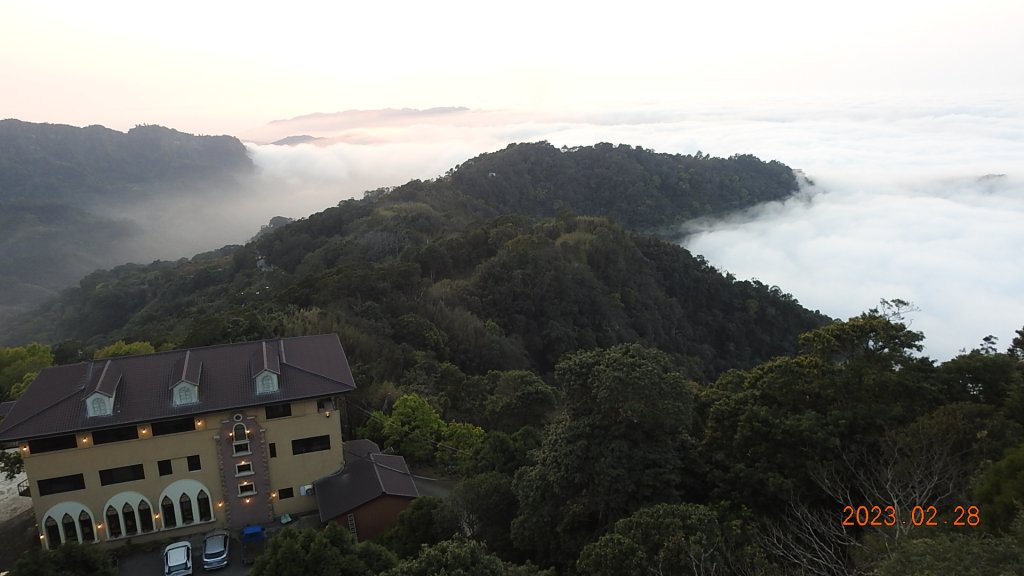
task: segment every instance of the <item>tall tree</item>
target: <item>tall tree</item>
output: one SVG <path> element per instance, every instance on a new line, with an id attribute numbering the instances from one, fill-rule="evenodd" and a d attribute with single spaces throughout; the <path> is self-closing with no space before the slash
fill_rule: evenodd
<path id="1" fill-rule="evenodd" d="M 930 359 L 916 357 L 923 335 L 910 329 L 903 323 L 877 309 L 845 321 L 838 321 L 800 336 L 802 351 L 798 356 L 777 358 L 746 372 L 727 372 L 703 396 L 706 413 L 702 453 L 711 467 L 711 477 L 717 496 L 749 503 L 770 514 L 786 509 L 791 499 L 824 498 L 809 472 L 813 466 L 837 464 L 844 454 L 877 448 L 886 431 L 905 425 L 943 403 L 944 396 Z"/>
<path id="2" fill-rule="evenodd" d="M 390 571 L 386 572 L 381 576 L 554 576 L 553 572 L 540 570 L 531 565 L 521 566 L 505 562 L 488 552 L 482 543 L 471 540 L 457 539 L 444 541 L 434 545 L 422 548 L 417 557 L 405 561 Z"/>
<path id="3" fill-rule="evenodd" d="M 683 495 L 693 491 L 700 473 L 691 457 L 690 427 L 693 395 L 691 386 L 663 352 L 633 344 L 571 354 L 559 361 L 555 376 L 565 393 L 565 414 L 548 428 L 534 464 L 518 471 L 513 486 L 521 505 L 512 526 L 513 541 L 520 548 L 531 551 L 540 562 L 570 565 L 585 544 L 620 518 L 648 503 L 678 501 Z"/>
<path id="4" fill-rule="evenodd" d="M 0 399 L 17 398 L 40 370 L 53 364 L 54 357 L 50 347 L 39 343 L 32 343 L 25 346 L 6 348 L 0 348 Z"/>
<path id="5" fill-rule="evenodd" d="M 700 576 L 718 574 L 746 573 L 767 564 L 764 558 L 749 542 L 741 523 L 724 521 L 717 511 L 707 506 L 695 504 L 660 504 L 642 509 L 630 516 L 616 522 L 613 529 L 583 549 L 577 564 L 577 573 L 586 576 L 616 576 L 624 574 L 650 574 L 660 576 Z"/>

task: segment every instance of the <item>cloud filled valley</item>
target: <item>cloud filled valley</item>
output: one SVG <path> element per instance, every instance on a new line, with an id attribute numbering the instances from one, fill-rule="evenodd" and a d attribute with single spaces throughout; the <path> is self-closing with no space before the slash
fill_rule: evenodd
<path id="1" fill-rule="evenodd" d="M 808 181 L 798 196 L 715 221 L 690 222 L 681 242 L 719 268 L 742 279 L 755 278 L 793 294 L 803 305 L 839 319 L 855 315 L 886 299 L 901 298 L 917 304 L 912 326 L 926 334 L 926 354 L 944 360 L 993 333 L 1004 347 L 1024 322 L 1024 306 L 1017 295 L 1024 284 L 1024 260 L 1018 248 L 1024 243 L 1024 136 L 1024 116 L 1014 104 L 995 102 L 969 107 L 940 103 L 829 104 L 782 102 L 774 104 L 637 105 L 627 109 L 532 113 L 458 108 L 382 110 L 318 114 L 277 121 L 241 134 L 254 169 L 229 183 L 178 180 L 185 187 L 125 196 L 122 201 L 83 208 L 127 227 L 111 250 L 92 251 L 96 260 L 75 258 L 76 267 L 112 266 L 122 261 L 174 260 L 230 244 L 244 243 L 275 215 L 299 219 L 375 189 L 435 178 L 482 153 L 500 150 L 512 143 L 546 140 L 557 147 L 589 146 L 599 142 L 624 143 L 660 152 L 720 156 L 751 153 L 764 160 L 777 160 L 801 171 Z M 56 284 L 21 285 L 35 303 Z M 297 145 L 269 144 L 284 139 Z"/>
<path id="2" fill-rule="evenodd" d="M 926 333 L 925 353 L 942 360 L 977 345 L 988 334 L 996 335 L 1004 346 L 1024 321 L 1024 305 L 1018 295 L 1024 283 L 1024 188 L 1021 181 L 1024 146 L 1024 118 L 1014 105 L 997 102 L 969 108 L 937 102 L 929 104 L 884 103 L 821 107 L 811 103 L 755 107 L 715 105 L 691 111 L 665 106 L 638 107 L 627 112 L 599 111 L 527 116 L 512 112 L 447 109 L 431 114 L 410 115 L 407 110 L 356 117 L 349 113 L 302 118 L 300 124 L 273 123 L 263 137 L 283 138 L 293 129 L 323 140 L 295 146 L 247 145 L 267 187 L 265 213 L 299 217 L 375 188 L 435 177 L 479 153 L 501 149 L 511 142 L 546 140 L 557 146 L 588 145 L 604 141 L 642 146 L 659 152 L 727 156 L 742 152 L 777 160 L 802 171 L 811 182 L 798 197 L 719 221 L 693 223 L 683 244 L 739 278 L 757 278 L 793 294 L 803 305 L 841 319 L 875 306 L 881 298 L 911 300 L 920 310 L 911 317 L 913 327 Z"/>

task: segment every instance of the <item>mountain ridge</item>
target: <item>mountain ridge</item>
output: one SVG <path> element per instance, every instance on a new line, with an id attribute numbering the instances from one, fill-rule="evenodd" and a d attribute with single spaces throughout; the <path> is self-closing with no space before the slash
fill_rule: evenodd
<path id="1" fill-rule="evenodd" d="M 150 236 L 158 213 L 152 206 L 172 196 L 176 199 L 197 198 L 208 189 L 228 194 L 239 189 L 240 178 L 253 173 L 253 165 L 240 141 L 229 136 L 195 136 L 160 126 L 139 125 L 125 133 L 96 125 L 81 128 L 62 124 L 40 124 L 10 119 L 0 120 L 0 223 L 4 232 L 0 240 L 0 326 L 15 313 L 29 309 L 94 269 L 145 258 L 156 241 Z"/>
<path id="2" fill-rule="evenodd" d="M 19 323 L 6 340 L 79 341 L 87 346 L 125 338 L 174 347 L 322 330 L 342 333 L 354 362 L 371 382 L 399 378 L 429 378 L 446 364 L 471 374 L 499 368 L 549 371 L 558 355 L 575 349 L 641 340 L 668 350 L 705 377 L 795 350 L 796 335 L 825 321 L 774 287 L 736 280 L 680 247 L 650 235 L 691 217 L 723 213 L 791 195 L 796 188 L 793 172 L 780 163 L 766 163 L 749 156 L 722 158 L 660 154 L 634 147 L 608 144 L 560 150 L 544 142 L 515 145 L 470 159 L 438 178 L 375 191 L 267 232 L 243 246 L 226 248 L 203 257 L 96 271 Z M 646 209 L 623 212 L 646 201 Z"/>

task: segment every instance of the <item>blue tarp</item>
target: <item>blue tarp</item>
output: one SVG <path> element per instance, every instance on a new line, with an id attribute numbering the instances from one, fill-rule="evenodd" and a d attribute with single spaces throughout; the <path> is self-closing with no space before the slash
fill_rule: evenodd
<path id="1" fill-rule="evenodd" d="M 263 527 L 260 525 L 250 525 L 243 528 L 241 542 L 255 542 L 265 540 L 265 535 Z"/>

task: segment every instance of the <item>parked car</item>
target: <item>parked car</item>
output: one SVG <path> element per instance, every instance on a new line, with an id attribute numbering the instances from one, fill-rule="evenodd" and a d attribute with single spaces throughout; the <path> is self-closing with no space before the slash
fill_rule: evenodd
<path id="1" fill-rule="evenodd" d="M 203 552 L 203 566 L 204 570 L 212 570 L 222 568 L 228 565 L 229 561 L 229 555 L 230 535 L 228 531 L 224 530 L 217 530 L 209 533 L 204 537 Z"/>
<path id="2" fill-rule="evenodd" d="M 165 576 L 192 576 L 192 551 L 190 542 L 186 541 L 180 541 L 170 544 L 165 548 L 163 553 Z"/>

